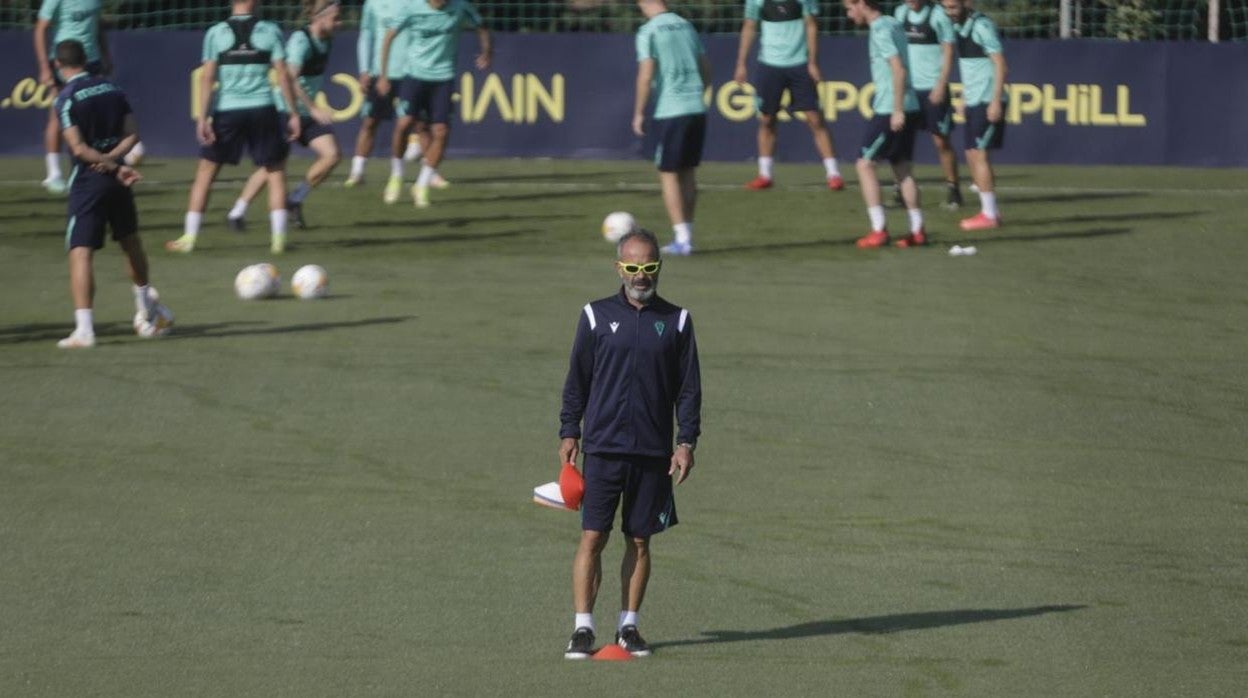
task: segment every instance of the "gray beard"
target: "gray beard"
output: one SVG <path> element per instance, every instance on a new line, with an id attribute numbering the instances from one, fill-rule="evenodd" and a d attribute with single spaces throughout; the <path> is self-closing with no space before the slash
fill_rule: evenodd
<path id="1" fill-rule="evenodd" d="M 625 289 L 627 296 L 633 300 L 644 304 L 650 302 L 656 294 L 657 288 L 657 283 L 653 283 L 648 289 L 643 290 L 634 288 L 631 284 L 626 284 Z"/>

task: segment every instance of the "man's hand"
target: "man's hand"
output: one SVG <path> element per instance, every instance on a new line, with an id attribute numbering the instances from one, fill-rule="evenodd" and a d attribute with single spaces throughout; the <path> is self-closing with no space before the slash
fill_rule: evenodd
<path id="1" fill-rule="evenodd" d="M 644 136 L 644 115 L 640 114 L 635 114 L 632 120 L 632 129 L 635 135 L 640 137 Z"/>
<path id="2" fill-rule="evenodd" d="M 738 64 L 734 70 L 733 81 L 740 85 L 744 85 L 747 82 L 748 76 L 747 70 L 745 64 Z"/>
<path id="3" fill-rule="evenodd" d="M 118 171 L 119 167 L 118 163 L 107 157 L 99 162 L 94 163 L 90 165 L 90 169 L 95 172 L 103 174 L 110 174 Z"/>
<path id="4" fill-rule="evenodd" d="M 945 99 L 945 85 L 937 85 L 929 92 L 929 102 L 936 107 L 942 104 Z"/>
<path id="5" fill-rule="evenodd" d="M 669 469 L 669 475 L 676 475 L 676 485 L 683 483 L 688 477 L 694 465 L 694 458 L 692 450 L 687 446 L 683 445 L 679 445 L 671 458 L 671 465 Z"/>
<path id="6" fill-rule="evenodd" d="M 330 125 L 333 121 L 333 115 L 331 111 L 327 109 L 319 107 L 316 107 L 310 110 L 310 114 L 316 122 L 322 125 Z"/>
<path id="7" fill-rule="evenodd" d="M 378 77 L 376 81 L 376 91 L 379 96 L 385 97 L 389 95 L 391 88 L 391 84 L 389 78 L 383 74 Z"/>
<path id="8" fill-rule="evenodd" d="M 893 132 L 901 132 L 904 127 L 906 118 L 904 112 L 895 111 L 890 114 L 890 130 Z"/>
<path id="9" fill-rule="evenodd" d="M 215 143 L 215 136 L 210 119 L 206 118 L 200 118 L 197 122 L 196 135 L 200 144 L 206 146 Z"/>
<path id="10" fill-rule="evenodd" d="M 579 454 L 579 450 L 578 439 L 570 437 L 561 439 L 559 450 L 560 464 L 569 463 L 576 465 L 576 460 Z"/>
<path id="11" fill-rule="evenodd" d="M 987 107 L 987 118 L 990 123 L 997 123 L 1001 121 L 1002 115 L 1002 106 L 1000 100 L 992 100 Z"/>
<path id="12" fill-rule="evenodd" d="M 811 78 L 817 85 L 823 82 L 821 71 L 817 63 L 809 62 L 807 68 L 808 68 L 808 72 Z"/>
<path id="13" fill-rule="evenodd" d="M 287 140 L 293 142 L 298 140 L 301 134 L 302 128 L 301 119 L 299 115 L 292 110 L 288 120 L 288 128 L 289 134 Z"/>
<path id="14" fill-rule="evenodd" d="M 372 76 L 366 72 L 361 72 L 358 77 L 358 81 L 362 90 L 367 93 L 372 82 Z"/>
<path id="15" fill-rule="evenodd" d="M 39 84 L 46 86 L 50 86 L 54 84 L 54 78 L 52 68 L 47 64 L 45 63 L 40 65 L 39 74 Z"/>
<path id="16" fill-rule="evenodd" d="M 125 165 L 118 166 L 115 175 L 124 186 L 129 187 L 142 179 L 141 174 L 135 169 Z"/>
<path id="17" fill-rule="evenodd" d="M 477 69 L 483 71 L 489 68 L 491 64 L 492 58 L 490 53 L 480 53 L 475 60 L 475 65 Z"/>

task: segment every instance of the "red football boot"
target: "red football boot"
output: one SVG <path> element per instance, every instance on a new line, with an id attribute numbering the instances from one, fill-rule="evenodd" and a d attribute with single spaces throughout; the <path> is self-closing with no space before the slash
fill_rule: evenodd
<path id="1" fill-rule="evenodd" d="M 860 249 L 874 249 L 886 246 L 890 240 L 888 233 L 885 231 L 874 231 L 856 240 L 856 246 Z"/>
<path id="2" fill-rule="evenodd" d="M 771 188 L 773 185 L 773 179 L 759 175 L 743 186 L 748 190 L 763 190 Z"/>
<path id="3" fill-rule="evenodd" d="M 988 216 L 981 212 L 972 217 L 961 220 L 960 225 L 960 229 L 968 231 L 975 231 L 995 229 L 1001 226 L 1001 217 L 994 218 Z"/>
<path id="4" fill-rule="evenodd" d="M 827 185 L 830 190 L 835 191 L 842 191 L 845 187 L 845 183 L 843 178 L 839 175 L 832 175 L 827 177 Z"/>
<path id="5" fill-rule="evenodd" d="M 911 233 L 905 237 L 894 242 L 894 245 L 899 248 L 910 248 L 923 246 L 927 244 L 927 240 L 924 229 L 919 230 Z"/>

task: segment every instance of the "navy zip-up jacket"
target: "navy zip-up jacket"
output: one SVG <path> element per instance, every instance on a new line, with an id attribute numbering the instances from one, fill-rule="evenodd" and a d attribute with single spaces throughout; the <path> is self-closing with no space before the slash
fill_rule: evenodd
<path id="1" fill-rule="evenodd" d="M 673 444 L 673 414 L 679 427 L 675 442 L 695 444 L 700 432 L 701 387 L 698 354 L 691 317 L 687 311 L 656 296 L 651 303 L 638 310 L 629 303 L 622 288 L 617 294 L 585 305 L 580 316 L 563 393 L 560 438 L 582 438 L 581 451 L 591 454 L 617 454 L 661 457 L 671 455 Z"/>

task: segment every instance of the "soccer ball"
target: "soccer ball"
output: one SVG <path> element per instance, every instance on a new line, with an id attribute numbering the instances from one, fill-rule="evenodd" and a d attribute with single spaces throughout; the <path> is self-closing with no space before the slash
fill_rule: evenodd
<path id="1" fill-rule="evenodd" d="M 275 297 L 280 290 L 281 280 L 279 272 L 271 263 L 261 263 L 247 266 L 237 274 L 234 284 L 236 293 L 241 300 L 253 300 Z"/>
<path id="2" fill-rule="evenodd" d="M 144 159 L 145 153 L 145 148 L 142 142 L 138 142 L 123 158 L 123 162 L 127 165 L 133 167 L 138 165 Z"/>
<path id="3" fill-rule="evenodd" d="M 609 242 L 613 244 L 618 243 L 623 236 L 637 229 L 636 219 L 630 213 L 624 212 L 612 212 L 605 217 L 602 226 L 602 235 Z"/>
<path id="4" fill-rule="evenodd" d="M 320 298 L 326 295 L 328 291 L 328 281 L 325 269 L 318 265 L 310 264 L 299 268 L 291 278 L 291 290 L 298 297 L 302 299 L 313 299 Z"/>
<path id="5" fill-rule="evenodd" d="M 149 292 L 152 303 L 150 314 L 141 311 L 137 312 L 133 320 L 133 328 L 138 336 L 144 338 L 151 338 L 165 335 L 169 333 L 174 323 L 174 314 L 165 306 L 158 302 L 159 296 L 155 289 L 151 288 Z"/>

